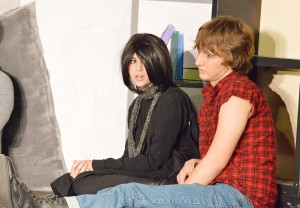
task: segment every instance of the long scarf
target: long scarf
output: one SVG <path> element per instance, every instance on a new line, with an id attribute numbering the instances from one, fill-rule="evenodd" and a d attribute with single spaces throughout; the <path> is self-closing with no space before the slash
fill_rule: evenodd
<path id="1" fill-rule="evenodd" d="M 129 125 L 128 136 L 128 145 L 129 157 L 135 157 L 139 155 L 141 151 L 145 138 L 148 128 L 153 110 L 156 104 L 161 93 L 162 92 L 158 91 L 158 87 L 153 85 L 152 83 L 144 89 L 142 93 L 137 96 L 132 112 Z M 152 102 L 148 111 L 148 112 L 145 123 L 144 124 L 138 145 L 136 146 L 134 138 L 134 131 L 136 128 L 136 123 L 138 115 L 140 110 L 140 106 L 142 99 L 150 99 L 153 98 Z"/>

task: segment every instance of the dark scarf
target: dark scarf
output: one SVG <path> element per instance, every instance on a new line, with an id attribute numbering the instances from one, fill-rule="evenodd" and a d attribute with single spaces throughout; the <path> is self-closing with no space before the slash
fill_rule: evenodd
<path id="1" fill-rule="evenodd" d="M 132 112 L 129 125 L 128 136 L 128 147 L 129 157 L 135 157 L 139 155 L 141 151 L 147 131 L 150 121 L 153 110 L 156 104 L 161 93 L 162 92 L 158 91 L 158 87 L 153 85 L 152 83 L 144 89 L 142 93 L 137 96 Z M 138 145 L 136 146 L 134 138 L 134 131 L 136 128 L 136 123 L 138 115 L 140 110 L 140 106 L 142 99 L 152 99 L 153 97 L 153 100 L 150 106 L 142 131 Z"/>

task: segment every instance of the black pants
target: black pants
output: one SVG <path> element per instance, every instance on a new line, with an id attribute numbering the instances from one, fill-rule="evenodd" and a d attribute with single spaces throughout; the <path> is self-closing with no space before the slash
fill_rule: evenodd
<path id="1" fill-rule="evenodd" d="M 94 194 L 98 191 L 107 188 L 126 183 L 135 182 L 144 184 L 155 185 L 172 184 L 164 179 L 156 179 L 139 177 L 135 177 L 124 175 L 116 174 L 112 174 L 102 175 L 96 174 L 92 171 L 90 172 L 85 172 L 80 174 L 73 180 L 69 173 L 63 175 L 51 183 L 51 186 L 54 193 L 55 194 L 62 197 L 67 196 L 73 196 L 85 194 Z"/>

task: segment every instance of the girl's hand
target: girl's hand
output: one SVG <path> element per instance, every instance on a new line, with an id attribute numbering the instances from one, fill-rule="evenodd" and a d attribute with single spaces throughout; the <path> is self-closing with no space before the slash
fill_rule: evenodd
<path id="1" fill-rule="evenodd" d="M 178 184 L 184 184 L 184 183 L 188 177 L 192 174 L 195 168 L 201 160 L 199 159 L 191 159 L 187 161 L 186 161 L 183 167 L 177 176 L 177 180 Z"/>
<path id="2" fill-rule="evenodd" d="M 92 160 L 83 160 L 79 161 L 75 160 L 73 161 L 73 165 L 71 169 L 71 173 L 70 174 L 73 179 L 77 177 L 78 174 L 86 171 L 93 171 L 92 164 Z"/>

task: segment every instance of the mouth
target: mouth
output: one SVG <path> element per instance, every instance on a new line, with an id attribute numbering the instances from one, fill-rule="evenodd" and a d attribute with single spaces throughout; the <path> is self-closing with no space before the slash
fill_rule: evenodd
<path id="1" fill-rule="evenodd" d="M 143 80 L 144 76 L 140 75 L 136 75 L 135 78 L 138 82 L 139 81 Z"/>

